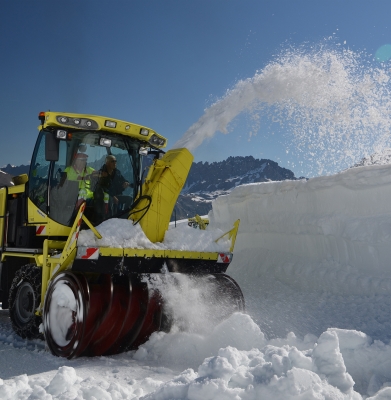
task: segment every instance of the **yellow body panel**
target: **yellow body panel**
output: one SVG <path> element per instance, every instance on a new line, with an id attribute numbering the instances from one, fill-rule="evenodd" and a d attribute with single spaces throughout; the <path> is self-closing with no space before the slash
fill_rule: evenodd
<path id="1" fill-rule="evenodd" d="M 6 203 L 7 189 L 5 188 L 1 188 L 0 191 L 0 246 L 3 246 L 4 236 L 4 232 L 6 220 Z"/>
<path id="2" fill-rule="evenodd" d="M 29 199 L 28 200 L 28 223 L 31 224 L 37 225 L 42 224 L 48 224 L 48 220 L 49 220 L 48 216 L 42 211 Z"/>
<path id="3" fill-rule="evenodd" d="M 140 249 L 126 248 L 122 249 L 108 248 L 100 248 L 99 251 L 101 256 L 132 257 L 155 258 L 167 258 L 190 259 L 217 260 L 219 253 L 215 252 L 198 252 L 190 251 L 172 250 L 150 249 Z"/>
<path id="4" fill-rule="evenodd" d="M 28 198 L 28 224 L 38 226 L 43 225 L 47 226 L 42 236 L 68 236 L 71 230 L 71 228 L 67 226 L 58 223 L 51 219 L 42 211 Z"/>
<path id="5" fill-rule="evenodd" d="M 99 247 L 99 253 L 101 256 L 118 257 L 123 257 L 124 251 L 124 249 L 120 248 L 111 248 L 107 247 L 105 248 L 101 247 L 100 249 Z"/>
<path id="6" fill-rule="evenodd" d="M 6 213 L 7 195 L 13 195 L 17 196 L 19 194 L 24 193 L 25 189 L 25 183 L 28 179 L 26 174 L 12 178 L 14 182 L 20 182 L 22 183 L 14 186 L 5 187 L 0 189 L 0 249 L 4 244 L 4 235 L 6 224 L 6 220 L 7 218 Z M 22 178 L 19 181 L 18 178 Z"/>
<path id="7" fill-rule="evenodd" d="M 22 175 L 14 176 L 12 179 L 12 183 L 13 181 L 14 185 L 20 185 L 24 184 L 28 182 L 28 175 L 26 174 L 20 174 Z"/>
<path id="8" fill-rule="evenodd" d="M 143 185 L 142 195 L 151 197 L 151 203 L 148 198 L 141 199 L 130 218 L 137 222 L 141 217 L 140 224 L 144 232 L 150 241 L 155 242 L 159 242 L 163 241 L 176 202 L 180 192 L 184 185 L 193 161 L 193 156 L 186 148 L 169 150 L 162 159 L 156 159 L 151 167 Z M 148 209 L 147 213 L 143 216 L 146 209 Z"/>
<path id="9" fill-rule="evenodd" d="M 174 258 L 193 259 L 214 260 L 218 260 L 218 254 L 220 253 L 214 252 L 202 252 L 188 251 L 170 250 L 166 250 L 165 253 L 165 257 L 170 258 Z"/>
<path id="10" fill-rule="evenodd" d="M 0 261 L 2 262 L 6 260 L 8 256 L 9 257 L 13 257 L 24 258 L 27 260 L 26 263 L 35 263 L 38 265 L 36 266 L 41 266 L 39 263 L 40 258 L 41 254 L 28 253 L 22 252 L 24 253 L 12 252 L 5 251 L 1 253 L 1 257 Z"/>
<path id="11" fill-rule="evenodd" d="M 27 199 L 28 215 L 28 225 L 37 225 L 35 226 L 45 225 L 46 229 L 43 236 L 68 236 L 71 228 L 60 224 L 52 220 L 29 199 Z M 6 195 L 17 195 L 25 192 L 25 184 L 18 185 L 0 189 L 0 243 L 2 246 L 4 232 L 6 212 Z M 22 178 L 26 182 L 28 178 L 26 174 L 13 178 L 13 180 L 17 180 L 18 178 Z"/>
<path id="12" fill-rule="evenodd" d="M 122 256 L 129 257 L 156 258 L 167 258 L 190 259 L 218 260 L 218 252 L 198 252 L 188 251 L 172 250 L 150 249 L 117 248 L 104 247 L 99 247 L 99 256 L 124 257 Z"/>
<path id="13" fill-rule="evenodd" d="M 9 186 L 8 189 L 8 194 L 17 194 L 24 193 L 25 189 L 25 184 L 20 184 L 22 185 Z"/>

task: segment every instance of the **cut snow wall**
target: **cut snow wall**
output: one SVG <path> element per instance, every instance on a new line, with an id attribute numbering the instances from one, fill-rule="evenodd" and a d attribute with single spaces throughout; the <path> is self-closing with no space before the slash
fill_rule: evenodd
<path id="1" fill-rule="evenodd" d="M 287 268 L 291 270 L 300 268 L 309 275 L 318 272 L 320 287 L 328 283 L 324 268 L 332 268 L 340 273 L 364 275 L 380 279 L 391 278 L 391 165 L 354 168 L 332 176 L 317 177 L 309 180 L 273 182 L 246 185 L 235 188 L 230 195 L 219 197 L 213 204 L 213 210 L 210 216 L 211 220 L 219 225 L 225 225 L 239 218 L 241 221 L 234 254 L 234 261 L 229 271 L 235 268 L 240 253 L 245 252 L 253 253 L 257 260 L 259 270 Z M 376 289 L 383 290 L 387 281 Z M 300 279 L 300 285 L 306 285 L 305 279 Z M 350 289 L 354 292 L 357 287 L 353 284 Z M 316 284 L 312 275 L 310 284 Z M 318 270 L 322 264 L 322 271 Z M 338 283 L 333 280 L 332 285 Z"/>

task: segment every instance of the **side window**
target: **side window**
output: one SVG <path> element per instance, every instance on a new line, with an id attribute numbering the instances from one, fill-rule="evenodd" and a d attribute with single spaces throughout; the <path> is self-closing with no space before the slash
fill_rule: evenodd
<path id="1" fill-rule="evenodd" d="M 49 172 L 50 162 L 45 160 L 45 135 L 43 134 L 39 143 L 38 147 L 36 149 L 36 153 L 33 158 L 33 163 L 30 167 L 29 186 L 29 197 L 33 203 L 39 207 L 43 212 L 47 213 L 47 206 L 48 198 L 47 194 L 48 184 L 47 186 Z"/>
<path id="2" fill-rule="evenodd" d="M 67 156 L 69 156 L 69 142 L 65 141 L 60 141 L 59 148 L 59 159 L 54 163 L 53 174 L 51 181 L 50 194 L 49 198 L 50 204 L 50 218 L 61 224 L 68 226 L 72 225 L 75 216 L 76 204 L 78 198 L 79 188 L 81 181 L 75 180 L 70 180 L 67 176 L 67 168 L 71 167 L 67 164 Z"/>
<path id="3" fill-rule="evenodd" d="M 54 163 L 53 176 L 52 182 L 51 185 L 52 187 L 60 184 L 62 178 L 65 170 L 66 164 L 67 146 L 67 142 L 65 141 L 60 141 L 59 148 L 59 160 Z"/>
<path id="4" fill-rule="evenodd" d="M 117 164 L 117 168 L 121 173 L 124 178 L 130 185 L 125 188 L 124 189 L 121 194 L 129 196 L 133 196 L 134 176 L 134 172 L 132 162 L 132 158 L 126 151 L 116 148 L 112 148 L 112 155 L 116 156 Z"/>

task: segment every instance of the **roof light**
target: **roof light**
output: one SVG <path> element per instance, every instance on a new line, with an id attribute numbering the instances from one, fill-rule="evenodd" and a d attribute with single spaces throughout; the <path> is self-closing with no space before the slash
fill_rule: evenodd
<path id="1" fill-rule="evenodd" d="M 45 118 L 45 112 L 40 112 L 38 116 L 39 120 L 40 120 L 42 125 L 44 124 Z"/>
<path id="2" fill-rule="evenodd" d="M 153 134 L 149 140 L 149 141 L 152 145 L 159 146 L 163 146 L 165 143 L 165 139 L 161 138 L 155 134 L 154 135 Z"/>
<path id="3" fill-rule="evenodd" d="M 91 119 L 81 118 L 74 118 L 66 116 L 57 116 L 56 118 L 58 123 L 79 128 L 85 128 L 85 127 L 93 129 L 99 129 L 99 126 L 97 122 Z"/>
<path id="4" fill-rule="evenodd" d="M 86 127 L 94 129 L 98 129 L 98 124 L 93 120 L 82 118 L 80 120 L 80 126 Z"/>
<path id="5" fill-rule="evenodd" d="M 105 122 L 105 126 L 111 128 L 116 128 L 116 122 L 107 120 Z"/>
<path id="6" fill-rule="evenodd" d="M 125 128 L 127 130 L 131 129 L 130 128 L 130 125 L 126 125 Z"/>
<path id="7" fill-rule="evenodd" d="M 111 143 L 112 143 L 111 139 L 105 138 L 101 137 L 103 138 L 100 138 L 99 144 L 102 146 L 107 147 L 111 147 Z"/>
<path id="8" fill-rule="evenodd" d="M 65 140 L 67 139 L 67 131 L 63 130 L 57 130 L 56 134 L 56 138 L 58 139 Z"/>
<path id="9" fill-rule="evenodd" d="M 145 128 L 141 128 L 140 130 L 140 134 L 144 136 L 148 136 L 149 134 L 149 130 Z"/>

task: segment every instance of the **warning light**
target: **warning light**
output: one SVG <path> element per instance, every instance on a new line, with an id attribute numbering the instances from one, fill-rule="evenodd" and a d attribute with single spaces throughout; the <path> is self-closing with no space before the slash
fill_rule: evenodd
<path id="1" fill-rule="evenodd" d="M 40 112 L 38 116 L 39 120 L 40 120 L 42 125 L 44 124 L 45 120 L 45 112 Z"/>

